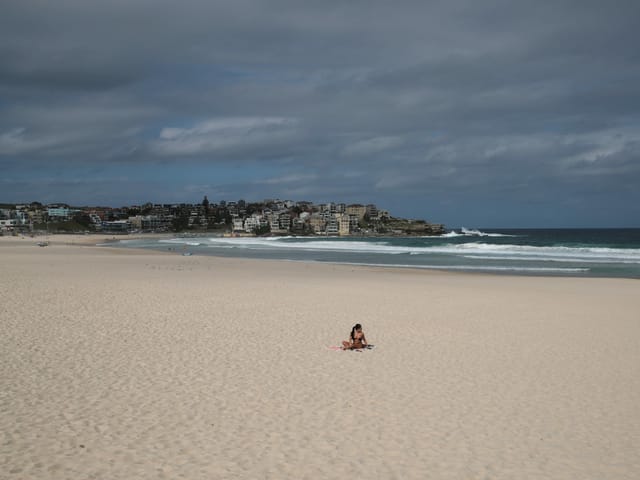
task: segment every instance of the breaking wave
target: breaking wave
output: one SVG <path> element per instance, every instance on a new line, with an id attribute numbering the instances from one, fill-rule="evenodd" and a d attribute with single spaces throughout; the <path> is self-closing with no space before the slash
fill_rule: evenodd
<path id="1" fill-rule="evenodd" d="M 373 240 L 369 241 L 309 240 L 292 237 L 270 237 L 266 238 L 244 237 L 235 238 L 219 237 L 210 238 L 202 243 L 177 239 L 164 242 L 192 245 L 199 245 L 214 248 L 230 248 L 260 250 L 277 250 L 360 253 L 387 255 L 397 255 L 401 254 L 418 255 L 449 254 L 473 259 L 496 260 L 544 261 L 579 261 L 603 263 L 640 263 L 640 249 L 629 249 L 594 247 L 539 246 L 509 244 L 469 243 L 416 246 L 394 245 L 387 241 Z"/>
<path id="2" fill-rule="evenodd" d="M 321 236 L 253 237 L 190 236 L 159 239 L 155 238 L 123 240 L 118 242 L 124 247 L 151 248 L 176 253 L 230 257 L 273 259 L 289 261 L 306 261 L 387 267 L 489 272 L 510 274 L 602 276 L 640 279 L 640 229 L 544 230 L 508 230 L 504 233 L 491 233 L 478 230 L 454 230 L 439 237 L 327 237 Z"/>

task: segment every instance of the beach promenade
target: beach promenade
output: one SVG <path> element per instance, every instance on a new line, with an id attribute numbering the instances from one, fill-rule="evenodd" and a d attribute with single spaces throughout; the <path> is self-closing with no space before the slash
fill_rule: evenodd
<path id="1" fill-rule="evenodd" d="M 331 478 L 432 479 L 638 479 L 640 467 L 640 284 L 637 280 L 498 276 L 221 258 L 93 246 L 105 237 L 51 236 L 49 247 L 38 247 L 36 238 L 0 237 L 0 479 L 312 479 Z M 355 323 L 361 323 L 375 350 L 360 352 L 334 351 L 326 347 L 340 344 Z"/>

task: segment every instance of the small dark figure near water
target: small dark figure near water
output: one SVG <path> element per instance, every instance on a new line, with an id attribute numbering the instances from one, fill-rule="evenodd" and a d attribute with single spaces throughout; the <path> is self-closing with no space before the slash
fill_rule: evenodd
<path id="1" fill-rule="evenodd" d="M 349 340 L 342 342 L 343 348 L 345 350 L 362 349 L 368 346 L 368 344 L 360 323 L 353 326 L 351 331 Z"/>

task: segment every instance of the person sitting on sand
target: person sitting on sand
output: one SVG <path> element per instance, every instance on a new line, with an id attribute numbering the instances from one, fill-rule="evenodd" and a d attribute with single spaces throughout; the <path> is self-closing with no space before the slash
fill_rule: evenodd
<path id="1" fill-rule="evenodd" d="M 352 329 L 350 335 L 350 340 L 342 342 L 344 350 L 361 349 L 367 347 L 368 344 L 365 337 L 361 324 L 357 323 Z"/>

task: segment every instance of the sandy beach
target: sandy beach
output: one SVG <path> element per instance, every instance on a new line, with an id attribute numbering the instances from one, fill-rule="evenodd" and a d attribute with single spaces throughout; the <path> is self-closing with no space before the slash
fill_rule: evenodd
<path id="1" fill-rule="evenodd" d="M 193 256 L 93 246 L 105 237 L 51 236 L 49 247 L 39 248 L 34 238 L 0 237 L 0 479 L 310 479 L 331 478 L 438 479 L 638 479 L 640 473 L 640 284 L 637 280 L 497 276 Z M 361 323 L 374 350 L 347 353 L 328 349 L 346 339 L 353 323 Z"/>

